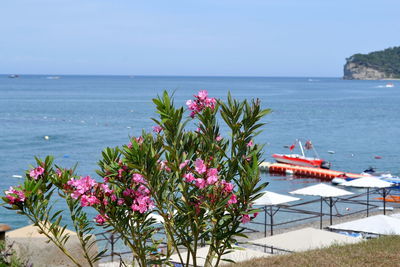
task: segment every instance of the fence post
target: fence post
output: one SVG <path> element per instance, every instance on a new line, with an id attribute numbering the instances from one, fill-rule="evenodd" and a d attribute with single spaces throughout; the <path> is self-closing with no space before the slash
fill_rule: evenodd
<path id="1" fill-rule="evenodd" d="M 113 263 L 114 259 L 114 235 L 115 234 L 111 233 L 111 239 L 110 237 L 111 241 L 111 260 Z"/>

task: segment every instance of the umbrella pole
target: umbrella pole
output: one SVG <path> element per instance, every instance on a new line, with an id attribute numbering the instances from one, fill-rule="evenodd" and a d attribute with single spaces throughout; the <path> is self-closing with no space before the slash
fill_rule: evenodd
<path id="1" fill-rule="evenodd" d="M 367 218 L 369 215 L 369 188 L 367 188 Z"/>
<path id="2" fill-rule="evenodd" d="M 271 237 L 273 234 L 273 209 L 271 205 L 270 207 L 270 213 L 271 219 L 270 217 L 271 221 L 270 219 L 271 225 L 271 227 L 270 225 L 271 229 Z"/>
<path id="3" fill-rule="evenodd" d="M 330 225 L 332 225 L 332 208 L 333 204 L 332 201 L 332 197 L 330 197 Z"/>
<path id="4" fill-rule="evenodd" d="M 322 212 L 323 199 L 321 196 L 321 200 L 320 215 L 320 229 L 322 229 L 322 215 L 323 217 Z"/>
<path id="5" fill-rule="evenodd" d="M 383 188 L 383 195 L 384 209 L 384 215 L 386 215 L 386 190 L 387 189 Z"/>
<path id="6" fill-rule="evenodd" d="M 264 209 L 265 214 L 264 219 L 264 229 L 265 235 L 264 234 L 265 238 L 267 234 L 266 235 L 267 227 L 267 206 L 265 206 Z"/>

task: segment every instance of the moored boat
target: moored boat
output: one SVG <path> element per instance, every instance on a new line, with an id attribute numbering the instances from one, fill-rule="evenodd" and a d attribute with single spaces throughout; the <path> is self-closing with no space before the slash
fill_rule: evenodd
<path id="1" fill-rule="evenodd" d="M 310 140 L 305 143 L 305 145 L 303 150 L 303 147 L 301 141 L 297 140 L 298 145 L 302 153 L 301 155 L 299 154 L 273 154 L 272 157 L 279 163 L 301 166 L 310 167 L 322 168 L 326 169 L 330 169 L 331 165 L 330 162 L 328 162 L 320 158 L 319 157 L 314 148 Z M 317 157 L 307 157 L 305 154 L 304 150 L 305 149 L 309 150 L 313 150 L 316 156 Z M 295 148 L 295 144 L 289 147 L 291 151 Z"/>

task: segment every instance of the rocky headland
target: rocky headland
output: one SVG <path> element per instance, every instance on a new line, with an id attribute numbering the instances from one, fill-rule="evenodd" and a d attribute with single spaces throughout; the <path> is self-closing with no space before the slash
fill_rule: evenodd
<path id="1" fill-rule="evenodd" d="M 400 79 L 400 47 L 393 47 L 381 51 L 377 51 L 366 54 L 355 54 L 350 57 L 346 59 L 346 63 L 344 66 L 344 74 L 343 79 L 353 80 L 368 80 L 391 79 Z"/>

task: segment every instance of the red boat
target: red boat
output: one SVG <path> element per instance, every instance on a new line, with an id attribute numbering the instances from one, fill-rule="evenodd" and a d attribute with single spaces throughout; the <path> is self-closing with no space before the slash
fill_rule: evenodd
<path id="1" fill-rule="evenodd" d="M 316 155 L 318 157 L 306 157 L 304 151 L 303 147 L 300 141 L 297 140 L 297 141 L 302 153 L 302 155 L 296 154 L 273 154 L 272 157 L 279 163 L 301 166 L 321 168 L 326 169 L 330 169 L 331 165 L 330 162 L 324 161 L 325 160 L 319 158 L 318 155 L 312 145 L 311 141 L 307 141 L 304 148 L 308 150 L 312 149 Z M 291 152 L 295 147 L 294 143 L 290 148 Z"/>

